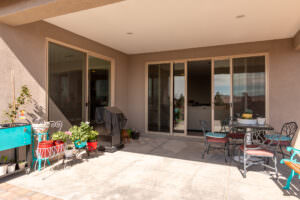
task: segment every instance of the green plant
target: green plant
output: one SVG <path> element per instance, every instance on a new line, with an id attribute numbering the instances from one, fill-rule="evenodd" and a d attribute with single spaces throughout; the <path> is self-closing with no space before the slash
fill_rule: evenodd
<path id="1" fill-rule="evenodd" d="M 59 131 L 52 134 L 52 140 L 60 140 L 64 142 L 66 142 L 69 138 L 70 140 L 70 135 L 65 132 Z"/>
<path id="2" fill-rule="evenodd" d="M 8 109 L 5 113 L 5 115 L 9 122 L 13 124 L 14 123 L 15 123 L 19 110 L 21 107 L 29 102 L 31 102 L 31 94 L 29 88 L 25 85 L 24 84 L 21 88 L 21 92 L 17 99 L 13 98 L 13 102 L 8 104 Z"/>
<path id="3" fill-rule="evenodd" d="M 0 162 L 2 164 L 7 164 L 8 157 L 7 156 L 3 156 L 2 154 Z"/>
<path id="4" fill-rule="evenodd" d="M 90 126 L 89 123 L 85 122 L 81 122 L 80 126 L 75 126 L 71 127 L 69 131 L 72 133 L 70 137 L 72 142 L 78 142 L 80 144 L 82 142 L 88 141 L 89 140 L 93 140 L 97 138 L 97 135 L 100 134 L 92 129 L 94 128 Z"/>

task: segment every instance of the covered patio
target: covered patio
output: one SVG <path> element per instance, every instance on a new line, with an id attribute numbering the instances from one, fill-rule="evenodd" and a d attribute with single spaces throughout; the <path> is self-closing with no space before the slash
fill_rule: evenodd
<path id="1" fill-rule="evenodd" d="M 275 200 L 296 199 L 300 197 L 300 186 L 299 181 L 292 182 L 290 192 L 282 189 L 285 184 L 286 178 L 290 172 L 283 165 L 279 165 L 279 172 L 280 176 L 277 181 L 274 177 L 274 173 L 270 171 L 264 171 L 262 167 L 253 167 L 248 173 L 248 177 L 244 180 L 235 163 L 229 164 L 224 163 L 223 152 L 216 150 L 212 150 L 205 160 L 201 159 L 201 154 L 204 149 L 203 141 L 166 136 L 163 137 L 154 135 L 141 137 L 139 141 L 134 141 L 126 146 L 123 150 L 112 154 L 111 153 L 99 154 L 87 160 L 84 159 L 64 169 L 60 162 L 49 168 L 40 172 L 35 172 L 25 176 L 16 177 L 6 181 L 6 183 L 61 199 L 129 199 L 133 200 L 144 199 L 227 199 L 237 200 L 242 199 L 248 200 L 255 199 L 260 200 L 271 199 Z M 19 196 L 25 199 L 27 196 Z"/>
<path id="2" fill-rule="evenodd" d="M 19 160 L 30 169 L 30 173 L 6 177 L 0 180 L 0 200 L 15 199 L 167 199 L 252 199 L 300 199 L 300 183 L 296 174 L 288 191 L 283 189 L 291 172 L 290 168 L 280 163 L 284 155 L 289 158 L 288 145 L 300 150 L 300 136 L 299 131 L 300 111 L 300 23 L 299 0 L 256 0 L 250 1 L 230 0 L 226 1 L 196 0 L 177 1 L 173 0 L 51 0 L 43 1 L 0 1 L 0 91 L 3 96 L 0 100 L 0 111 L 12 110 L 12 115 L 0 116 L 1 121 L 13 118 L 12 125 L 16 122 L 25 123 L 26 127 L 21 126 L 22 135 L 7 135 L 5 142 L 0 142 L 0 164 L 8 165 L 8 161 L 19 164 Z M 20 111 L 16 112 L 16 95 L 20 87 L 31 100 Z M 275 167 L 275 171 L 256 164 L 243 170 L 252 160 Z M 53 156 L 48 152 L 39 152 L 41 144 L 50 144 Z M 48 124 L 43 133 L 29 127 Z M 111 153 L 101 144 L 109 137 Z M 140 139 L 132 138 L 131 133 L 141 134 Z M 43 169 L 41 164 L 50 160 L 51 164 Z M 7 128 L 6 124 L 0 124 L 0 131 Z M 217 143 L 221 149 L 209 148 Z M 52 130 L 51 123 L 60 125 Z M 272 151 L 267 151 L 264 146 L 269 146 Z M 68 159 L 67 150 L 72 153 Z M 19 146 L 12 145 L 17 141 Z M 58 151 L 57 144 L 62 148 Z"/>

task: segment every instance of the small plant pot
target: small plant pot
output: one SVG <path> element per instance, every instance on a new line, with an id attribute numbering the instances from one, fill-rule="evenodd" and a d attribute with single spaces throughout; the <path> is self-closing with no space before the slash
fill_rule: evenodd
<path id="1" fill-rule="evenodd" d="M 7 164 L 4 164 L 0 165 L 0 176 L 7 174 L 8 165 Z"/>
<path id="2" fill-rule="evenodd" d="M 57 154 L 63 152 L 64 150 L 64 142 L 59 140 L 56 140 L 55 142 L 54 140 L 55 150 Z"/>
<path id="3" fill-rule="evenodd" d="M 41 141 L 38 146 L 38 153 L 41 158 L 46 158 L 50 157 L 52 153 L 53 153 L 51 148 L 53 147 L 53 141 L 49 140 L 51 141 Z"/>
<path id="4" fill-rule="evenodd" d="M 98 144 L 97 140 L 91 140 L 93 141 L 88 141 L 87 144 L 88 151 L 93 151 L 97 149 L 97 144 Z"/>
<path id="5" fill-rule="evenodd" d="M 73 150 L 72 149 L 70 150 L 65 150 L 65 157 L 67 158 L 71 158 L 73 155 Z"/>
<path id="6" fill-rule="evenodd" d="M 135 140 L 139 139 L 140 135 L 140 134 L 141 133 L 135 131 L 131 132 L 131 138 Z"/>
<path id="7" fill-rule="evenodd" d="M 7 168 L 8 173 L 14 173 L 16 168 L 16 163 L 11 163 L 13 164 L 9 164 Z"/>
<path id="8" fill-rule="evenodd" d="M 25 169 L 26 165 L 26 162 L 20 162 L 22 163 L 18 163 L 18 168 L 21 170 Z"/>

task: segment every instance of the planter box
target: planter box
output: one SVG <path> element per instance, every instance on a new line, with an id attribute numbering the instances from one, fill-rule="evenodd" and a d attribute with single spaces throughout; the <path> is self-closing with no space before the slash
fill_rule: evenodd
<path id="1" fill-rule="evenodd" d="M 25 124 L 16 124 L 16 126 L 14 127 L 7 127 L 9 126 L 5 124 L 1 124 L 0 133 L 0 151 L 11 149 L 31 144 L 31 125 Z"/>

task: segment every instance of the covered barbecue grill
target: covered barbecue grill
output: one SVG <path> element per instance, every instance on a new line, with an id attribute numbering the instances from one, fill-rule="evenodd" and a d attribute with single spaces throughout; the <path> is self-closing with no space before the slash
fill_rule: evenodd
<path id="1" fill-rule="evenodd" d="M 123 147 L 123 145 L 121 141 L 121 131 L 125 128 L 127 121 L 127 119 L 123 113 L 119 108 L 115 107 L 97 107 L 96 110 L 95 115 L 96 125 L 95 123 L 95 128 L 99 133 L 100 137 L 100 141 L 99 142 L 100 146 L 99 150 L 105 150 L 103 151 L 113 152 Z"/>

